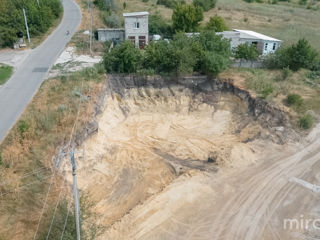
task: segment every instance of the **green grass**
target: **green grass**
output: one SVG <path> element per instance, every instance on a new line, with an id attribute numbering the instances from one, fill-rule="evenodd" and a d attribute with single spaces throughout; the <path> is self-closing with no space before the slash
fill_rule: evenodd
<path id="1" fill-rule="evenodd" d="M 13 68 L 10 66 L 2 64 L 0 64 L 0 85 L 3 85 L 11 76 L 13 72 Z"/>

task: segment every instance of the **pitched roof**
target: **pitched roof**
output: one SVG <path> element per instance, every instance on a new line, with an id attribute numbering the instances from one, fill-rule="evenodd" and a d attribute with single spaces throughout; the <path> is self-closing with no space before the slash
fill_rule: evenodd
<path id="1" fill-rule="evenodd" d="M 239 32 L 240 34 L 240 38 L 253 39 L 259 39 L 267 41 L 273 41 L 282 42 L 281 40 L 270 37 L 253 31 L 248 30 L 244 30 L 234 29 L 235 32 Z"/>
<path id="2" fill-rule="evenodd" d="M 149 15 L 149 12 L 133 12 L 129 13 L 123 13 L 124 18 L 125 17 L 129 17 L 140 16 Z"/>

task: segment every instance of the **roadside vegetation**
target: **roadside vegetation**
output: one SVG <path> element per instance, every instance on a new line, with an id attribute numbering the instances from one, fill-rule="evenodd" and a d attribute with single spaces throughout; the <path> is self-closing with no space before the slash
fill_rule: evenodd
<path id="1" fill-rule="evenodd" d="M 38 36 L 46 32 L 53 25 L 54 21 L 60 17 L 62 13 L 62 6 L 60 0 L 43 0 L 39 1 L 39 6 L 36 1 L 32 0 L 18 1 L 6 0 L 2 0 L 0 3 L 0 47 L 13 47 L 13 43 L 19 38 L 17 37 L 27 36 L 24 19 L 23 12 L 23 8 L 25 9 L 28 23 L 29 30 L 31 37 Z"/>
<path id="2" fill-rule="evenodd" d="M 94 104 L 102 87 L 102 82 L 105 78 L 103 66 L 98 65 L 69 75 L 59 77 L 45 81 L 26 110 L 0 146 L 0 176 L 1 180 L 0 189 L 0 220 L 3 224 L 0 230 L 0 239 L 32 239 L 38 222 L 54 169 L 53 156 L 57 156 L 57 148 L 67 145 L 80 105 L 80 112 L 78 122 L 75 128 L 75 137 L 94 114 Z M 41 222 L 37 239 L 45 239 L 47 233 L 55 206 L 59 203 L 57 215 L 53 224 L 52 233 L 49 239 L 56 239 L 62 231 L 63 226 L 62 222 L 66 215 L 66 204 L 73 198 L 69 186 L 63 183 L 63 178 L 60 174 L 56 173 Z M 65 239 L 75 239 L 73 212 L 72 204 L 64 240 Z M 88 235 L 92 233 L 87 228 L 93 222 L 84 217 L 83 224 Z M 12 225 L 18 225 L 19 229 L 23 229 L 23 237 L 18 229 L 12 229 Z M 62 188 L 62 197 L 58 203 L 58 196 Z M 92 226 L 93 231 L 99 226 Z M 88 208 L 84 204 L 84 209 Z"/>
<path id="3" fill-rule="evenodd" d="M 11 76 L 13 72 L 13 67 L 3 64 L 0 63 L 0 85 L 3 85 Z"/>

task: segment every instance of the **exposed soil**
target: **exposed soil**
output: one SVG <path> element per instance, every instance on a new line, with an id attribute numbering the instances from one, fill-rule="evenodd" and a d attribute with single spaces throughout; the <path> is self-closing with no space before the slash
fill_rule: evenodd
<path id="1" fill-rule="evenodd" d="M 87 134 L 79 137 L 78 142 L 85 150 L 85 159 L 78 162 L 78 181 L 80 190 L 88 192 L 92 200 L 96 203 L 95 208 L 101 217 L 101 222 L 107 229 L 101 239 L 187 239 L 197 239 L 199 231 L 203 239 L 217 239 L 211 222 L 217 219 L 222 223 L 215 204 L 228 214 L 228 210 L 222 206 L 224 202 L 233 201 L 232 195 L 237 192 L 237 178 L 247 182 L 251 175 L 238 175 L 247 168 L 251 174 L 255 173 L 254 169 L 261 165 L 261 158 L 272 151 L 281 149 L 277 144 L 284 143 L 291 133 L 289 124 L 283 111 L 256 99 L 247 92 L 228 81 L 222 82 L 201 77 L 194 77 L 174 80 L 158 78 L 146 79 L 139 77 L 110 76 L 107 81 L 106 94 L 101 113 L 98 117 L 98 132 L 89 138 Z M 63 168 L 69 177 L 69 165 Z M 251 180 L 252 184 L 248 191 L 253 190 L 255 182 Z M 218 228 L 222 237 L 225 231 Z M 257 178 L 256 183 L 264 179 Z M 229 237 L 220 239 L 233 239 Z M 219 198 L 224 195 L 225 199 Z"/>

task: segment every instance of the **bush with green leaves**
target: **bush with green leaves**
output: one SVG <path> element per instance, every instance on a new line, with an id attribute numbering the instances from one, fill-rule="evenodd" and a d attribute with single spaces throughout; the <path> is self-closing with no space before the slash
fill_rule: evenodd
<path id="1" fill-rule="evenodd" d="M 221 36 L 216 35 L 211 31 L 200 32 L 200 35 L 196 35 L 189 37 L 182 33 L 176 34 L 173 40 L 169 43 L 165 41 L 160 41 L 156 43 L 152 43 L 147 46 L 145 54 L 145 62 L 144 64 L 145 68 L 153 68 L 156 72 L 161 73 L 165 72 L 168 73 L 182 74 L 196 72 L 215 75 L 229 67 L 231 51 L 230 53 L 229 41 L 221 38 Z"/>
<path id="2" fill-rule="evenodd" d="M 287 101 L 288 105 L 292 106 L 291 105 L 301 106 L 303 104 L 303 100 L 301 96 L 297 94 L 288 94 L 287 97 Z"/>
<path id="3" fill-rule="evenodd" d="M 259 53 L 256 46 L 253 44 L 244 43 L 239 45 L 238 45 L 235 50 L 234 53 L 236 59 L 246 60 L 250 61 L 257 60 L 259 56 Z"/>
<path id="4" fill-rule="evenodd" d="M 117 14 L 113 13 L 110 15 L 108 14 L 103 18 L 104 22 L 108 27 L 113 28 L 118 28 L 122 25 L 122 21 L 120 17 Z"/>
<path id="5" fill-rule="evenodd" d="M 263 98 L 267 98 L 269 95 L 273 93 L 274 89 L 275 88 L 271 85 L 273 84 L 266 84 L 263 89 L 262 88 L 261 94 Z"/>
<path id="6" fill-rule="evenodd" d="M 304 129 L 310 129 L 312 127 L 313 123 L 313 119 L 311 115 L 310 114 L 306 114 L 300 118 L 299 123 L 300 127 Z"/>
<path id="7" fill-rule="evenodd" d="M 17 127 L 21 138 L 23 138 L 26 131 L 27 132 L 29 130 L 30 126 L 28 122 L 24 120 L 19 120 L 18 123 Z"/>
<path id="8" fill-rule="evenodd" d="M 139 72 L 144 73 L 148 72 L 164 74 L 170 74 L 181 75 L 196 72 L 215 75 L 229 67 L 231 54 L 229 41 L 225 39 L 211 31 L 204 31 L 199 34 L 188 37 L 185 33 L 177 33 L 171 41 L 166 41 L 162 40 L 155 42 L 151 42 L 146 46 L 145 50 L 141 50 L 134 48 L 133 44 L 127 41 L 117 46 L 105 55 L 104 62 L 107 72 L 124 73 L 128 73 Z"/>
<path id="9" fill-rule="evenodd" d="M 151 43 L 146 47 L 144 63 L 144 67 L 148 69 L 155 69 L 156 72 L 161 73 L 171 73 L 179 75 L 185 73 L 192 73 L 197 62 L 199 58 L 200 52 L 200 48 L 199 43 L 188 37 L 184 33 L 180 33 L 175 35 L 173 40 L 169 43 L 163 40 L 159 41 L 155 43 Z"/>
<path id="10" fill-rule="evenodd" d="M 279 49 L 274 53 L 269 55 L 266 61 L 267 66 L 270 68 L 277 68 L 282 69 L 286 67 L 290 68 L 291 70 L 296 71 L 302 68 L 311 69 L 311 70 L 315 67 L 315 63 L 319 56 L 318 52 L 313 48 L 311 46 L 308 41 L 304 39 L 300 39 L 297 43 L 292 45 L 288 47 L 283 47 Z"/>
<path id="11" fill-rule="evenodd" d="M 176 8 L 178 4 L 185 4 L 185 0 L 157 0 L 157 5 L 163 5 L 167 7 L 172 9 Z"/>
<path id="12" fill-rule="evenodd" d="M 163 19 L 161 15 L 150 15 L 149 18 L 149 32 L 151 35 L 156 34 L 167 37 L 171 37 L 172 35 L 172 29 L 171 25 L 167 23 L 167 21 Z"/>
<path id="13" fill-rule="evenodd" d="M 208 11 L 216 6 L 216 4 L 217 0 L 193 0 L 193 4 L 196 6 L 200 6 L 204 11 Z"/>
<path id="14" fill-rule="evenodd" d="M 292 75 L 292 71 L 287 67 L 286 67 L 282 69 L 282 75 L 281 73 L 282 77 L 282 80 L 285 80 Z"/>
<path id="15" fill-rule="evenodd" d="M 223 18 L 219 16 L 215 15 L 216 16 L 210 17 L 210 19 L 206 24 L 205 29 L 208 30 L 214 31 L 216 32 L 220 32 L 228 30 L 228 28 Z"/>
<path id="16" fill-rule="evenodd" d="M 202 50 L 202 56 L 200 56 L 200 60 L 198 64 L 199 68 L 198 72 L 199 71 L 206 74 L 215 75 L 221 72 L 229 67 L 230 63 L 231 52 L 230 47 L 230 41 L 226 39 L 223 39 L 221 35 L 217 35 L 211 31 L 203 31 L 200 35 L 193 37 L 199 40 Z"/>
<path id="17" fill-rule="evenodd" d="M 203 19 L 203 11 L 201 7 L 193 5 L 179 4 L 178 5 L 174 10 L 172 16 L 173 28 L 175 32 L 195 32 L 199 30 L 200 23 Z"/>
<path id="18" fill-rule="evenodd" d="M 62 10 L 62 5 L 60 0 L 43 0 L 39 1 L 39 7 L 36 0 L 13 1 L 11 0 L 0 0 L 0 47 L 12 47 L 14 42 L 17 40 L 18 35 L 22 34 L 26 37 L 25 23 L 22 9 L 25 8 L 29 29 L 30 35 L 35 36 L 46 32 L 53 23 L 53 21 L 61 16 Z"/>
<path id="19" fill-rule="evenodd" d="M 101 10 L 108 11 L 115 11 L 117 8 L 115 3 L 114 0 L 94 0 L 94 4 Z"/>
<path id="20" fill-rule="evenodd" d="M 106 53 L 104 57 L 104 65 L 107 72 L 108 73 L 134 73 L 140 68 L 142 59 L 142 54 L 141 50 L 136 48 L 132 42 L 127 40 L 122 43 L 111 49 L 111 51 Z"/>

